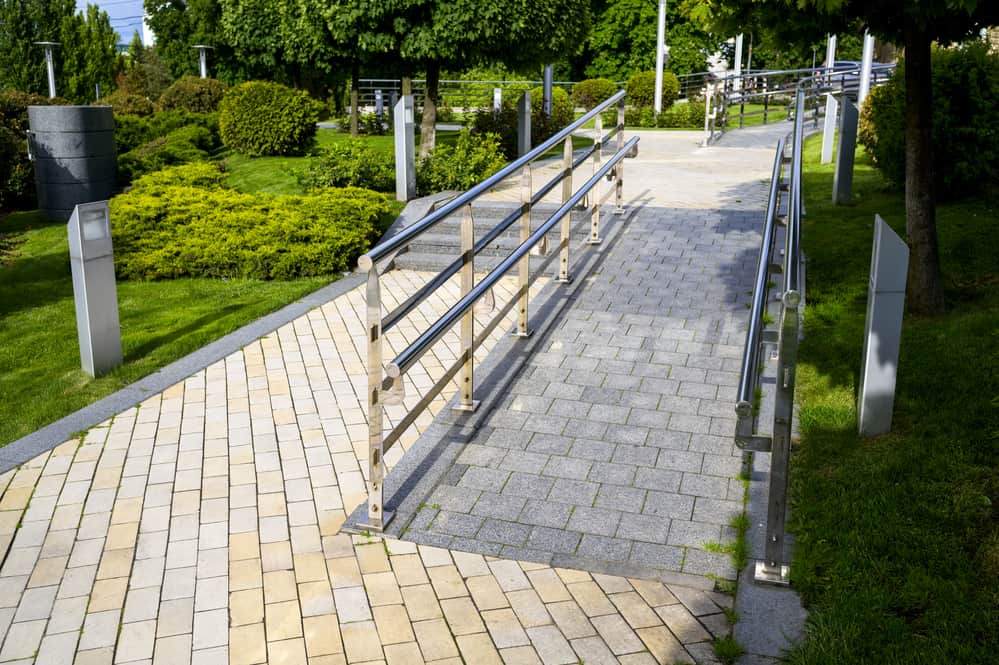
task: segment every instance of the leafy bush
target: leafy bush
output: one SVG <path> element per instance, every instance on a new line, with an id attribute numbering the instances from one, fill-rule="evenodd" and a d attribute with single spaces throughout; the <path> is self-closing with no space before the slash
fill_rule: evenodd
<path id="1" fill-rule="evenodd" d="M 125 114 L 140 116 L 151 116 L 155 111 L 155 106 L 149 99 L 143 96 L 122 91 L 115 91 L 115 92 L 103 98 L 97 103 L 101 105 L 111 105 L 114 115 Z"/>
<path id="2" fill-rule="evenodd" d="M 253 156 L 303 154 L 312 144 L 322 104 L 310 98 L 306 92 L 294 90 L 280 84 L 260 81 L 251 81 L 227 90 L 220 105 L 219 125 L 222 141 L 229 148 Z"/>
<path id="3" fill-rule="evenodd" d="M 195 76 L 184 76 L 168 87 L 161 95 L 158 102 L 160 109 L 165 110 L 180 109 L 196 113 L 211 113 L 217 111 L 220 103 L 225 93 L 225 85 L 219 80 L 207 78 L 203 79 Z"/>
<path id="4" fill-rule="evenodd" d="M 619 88 L 614 82 L 603 78 L 595 78 L 578 82 L 573 86 L 572 93 L 572 100 L 574 105 L 583 107 L 588 110 L 593 108 L 618 92 Z"/>
<path id="5" fill-rule="evenodd" d="M 417 189 L 422 195 L 446 190 L 466 190 L 501 169 L 506 163 L 500 144 L 500 136 L 490 133 L 473 133 L 467 129 L 462 129 L 454 146 L 439 142 L 429 156 L 420 161 L 417 170 Z"/>
<path id="6" fill-rule="evenodd" d="M 218 115 L 213 113 L 192 113 L 182 110 L 160 112 L 147 117 L 124 114 L 115 116 L 115 136 L 116 148 L 119 155 L 129 152 L 157 138 L 162 137 L 180 128 L 191 125 L 202 127 L 209 131 L 212 139 L 211 146 L 206 150 L 215 151 L 220 147 L 221 143 L 219 138 Z"/>
<path id="7" fill-rule="evenodd" d="M 132 190 L 111 200 L 116 270 L 120 278 L 145 280 L 197 276 L 224 278 L 290 279 L 305 276 L 334 274 L 351 268 L 357 257 L 369 247 L 376 234 L 380 218 L 391 210 L 384 195 L 358 188 L 325 190 L 306 196 L 284 196 L 265 194 L 245 194 L 223 188 L 211 165 L 188 165 L 139 178 Z"/>
<path id="8" fill-rule="evenodd" d="M 692 100 L 688 102 L 675 104 L 656 116 L 652 107 L 634 108 L 627 108 L 625 114 L 626 126 L 632 127 L 663 128 L 683 128 L 698 129 L 703 128 L 704 118 L 704 101 Z"/>
<path id="9" fill-rule="evenodd" d="M 391 155 L 373 149 L 364 140 L 354 139 L 336 143 L 326 148 L 318 158 L 312 159 L 304 173 L 299 174 L 299 181 L 309 189 L 352 186 L 363 187 L 381 192 L 393 192 L 395 188 L 394 160 Z"/>
<path id="10" fill-rule="evenodd" d="M 33 167 L 27 155 L 26 132 L 29 127 L 27 109 L 29 105 L 69 104 L 69 102 L 60 98 L 51 99 L 38 95 L 11 90 L 0 90 L 0 207 L 35 207 L 35 187 Z"/>
<path id="11" fill-rule="evenodd" d="M 532 143 L 536 145 L 566 126 L 572 123 L 575 118 L 575 111 L 569 95 L 563 88 L 554 87 L 552 91 L 552 111 L 550 119 L 543 114 L 543 88 L 539 86 L 531 90 L 532 122 Z"/>
<path id="12" fill-rule="evenodd" d="M 627 101 L 631 106 L 636 108 L 653 107 L 655 95 L 655 71 L 647 71 L 633 74 L 627 81 Z M 679 96 L 680 84 L 676 75 L 671 72 L 664 72 L 662 84 L 662 109 L 669 109 Z"/>
<path id="13" fill-rule="evenodd" d="M 531 128 L 532 146 L 536 146 L 573 121 L 575 116 L 574 109 L 567 92 L 561 88 L 553 88 L 551 118 L 546 117 L 543 112 L 543 87 L 537 87 L 529 91 L 531 95 L 532 115 Z M 497 136 L 503 153 L 507 159 L 514 159 L 518 154 L 517 137 L 518 115 L 514 99 L 508 96 L 503 99 L 502 110 L 495 114 L 491 109 L 478 111 L 472 124 L 474 134 L 493 134 Z"/>
<path id="14" fill-rule="evenodd" d="M 999 106 L 999 54 L 990 53 L 983 42 L 956 48 L 936 48 L 933 54 L 933 157 L 937 195 L 942 199 L 952 199 L 974 193 L 999 180 L 999 127 L 996 123 L 996 110 Z M 868 97 L 862 112 L 858 138 L 886 179 L 899 188 L 904 187 L 905 165 L 904 62 L 900 64 L 891 80 Z"/>
<path id="15" fill-rule="evenodd" d="M 175 130 L 162 137 L 158 137 L 131 151 L 121 155 L 118 160 L 119 175 L 122 182 L 129 182 L 138 176 L 161 170 L 165 167 L 207 160 L 214 145 L 211 133 L 206 128 L 195 125 L 188 125 Z"/>

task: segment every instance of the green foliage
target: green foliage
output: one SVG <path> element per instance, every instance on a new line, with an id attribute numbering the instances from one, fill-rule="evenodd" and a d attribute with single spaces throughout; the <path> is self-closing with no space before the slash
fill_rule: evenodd
<path id="1" fill-rule="evenodd" d="M 587 110 L 591 110 L 599 104 L 618 92 L 618 86 L 612 81 L 602 78 L 595 78 L 581 81 L 577 83 L 573 86 L 571 98 L 574 105 L 583 107 Z"/>
<path id="2" fill-rule="evenodd" d="M 654 106 L 655 88 L 655 71 L 647 71 L 633 74 L 627 81 L 627 101 L 632 107 L 639 108 Z M 663 72 L 662 89 L 662 108 L 666 109 L 673 105 L 679 94 L 680 87 L 679 80 L 673 72 Z"/>
<path id="3" fill-rule="evenodd" d="M 311 147 L 314 138 L 321 105 L 304 92 L 291 89 L 280 84 L 261 81 L 252 81 L 227 90 L 220 106 L 219 124 L 222 141 L 227 147 L 253 156 L 301 154 Z"/>
<path id="4" fill-rule="evenodd" d="M 120 155 L 118 163 L 120 181 L 127 183 L 139 176 L 161 170 L 166 167 L 206 160 L 215 145 L 210 131 L 197 125 L 189 125 L 172 131 L 124 154 Z"/>
<path id="5" fill-rule="evenodd" d="M 943 200 L 962 197 L 999 182 L 999 127 L 996 122 L 999 105 L 999 54 L 989 52 L 984 42 L 957 48 L 939 48 L 934 51 L 932 68 L 934 93 L 933 122 L 934 171 L 937 195 Z M 903 188 L 905 179 L 905 96 L 903 71 L 899 71 L 886 86 L 873 91 L 862 110 L 858 138 L 886 178 L 897 188 Z"/>
<path id="6" fill-rule="evenodd" d="M 552 97 L 552 117 L 546 117 L 543 112 L 543 87 L 537 87 L 530 90 L 532 111 L 531 127 L 532 145 L 537 145 L 573 122 L 575 116 L 573 106 L 568 93 L 564 89 L 557 87 L 553 88 Z M 473 132 L 478 133 L 489 133 L 497 136 L 503 153 L 507 159 L 514 159 L 517 155 L 517 135 L 518 115 L 514 100 L 509 96 L 505 96 L 501 112 L 495 113 L 491 110 L 481 110 L 477 112 L 473 124 Z"/>
<path id="7" fill-rule="evenodd" d="M 359 255 L 365 251 L 375 237 L 380 219 L 391 207 L 383 195 L 357 188 L 323 190 L 306 196 L 278 196 L 266 194 L 246 194 L 224 189 L 214 175 L 208 175 L 205 165 L 188 165 L 139 178 L 132 190 L 112 199 L 112 212 L 116 270 L 120 278 L 145 280 L 195 276 L 223 278 L 290 279 L 306 276 L 334 274 L 351 268 Z M 185 184 L 186 179 L 199 185 Z"/>
<path id="8" fill-rule="evenodd" d="M 127 114 L 115 115 L 115 141 L 118 154 L 124 154 L 154 139 L 162 137 L 185 126 L 194 125 L 207 129 L 211 136 L 211 148 L 205 148 L 213 152 L 220 147 L 218 120 L 218 114 L 191 113 L 181 110 L 158 112 L 150 116 L 140 116 Z"/>
<path id="9" fill-rule="evenodd" d="M 67 104 L 66 100 L 60 98 L 52 99 L 38 95 L 11 90 L 0 90 L 0 208 L 13 207 L 34 208 L 35 187 L 33 166 L 28 158 L 26 143 L 26 132 L 29 128 L 27 106 L 34 105 Z"/>
<path id="10" fill-rule="evenodd" d="M 299 174 L 299 179 L 306 188 L 311 189 L 352 186 L 363 187 L 381 192 L 393 192 L 395 188 L 394 160 L 390 154 L 372 148 L 369 143 L 360 139 L 351 139 L 347 141 L 334 143 L 323 150 L 320 156 L 311 160 L 304 173 Z"/>
<path id="11" fill-rule="evenodd" d="M 142 44 L 137 32 L 130 43 L 124 63 L 124 70 L 118 74 L 116 81 L 116 90 L 121 91 L 151 99 L 158 99 L 166 89 L 172 83 L 173 79 L 165 64 L 160 57 L 158 47 L 154 46 L 147 47 Z"/>
<path id="12" fill-rule="evenodd" d="M 626 109 L 625 116 L 626 125 L 632 127 L 644 127 L 701 129 L 704 124 L 704 100 L 693 99 L 688 102 L 677 103 L 665 109 L 657 116 L 651 107 Z"/>
<path id="13" fill-rule="evenodd" d="M 185 76 L 175 82 L 163 92 L 158 101 L 158 106 L 163 110 L 171 110 L 180 109 L 196 113 L 211 113 L 216 111 L 225 93 L 225 85 L 220 81 L 208 78 L 204 79 L 193 76 Z"/>
<path id="14" fill-rule="evenodd" d="M 453 146 L 445 143 L 438 144 L 428 156 L 420 161 L 417 170 L 417 189 L 422 195 L 446 190 L 466 190 L 501 169 L 506 163 L 500 144 L 500 136 L 489 133 L 475 133 L 463 128 Z"/>
<path id="15" fill-rule="evenodd" d="M 123 91 L 115 91 L 114 93 L 107 95 L 100 100 L 100 105 L 111 105 L 114 115 L 125 114 L 136 116 L 151 116 L 155 111 L 155 105 L 147 98 L 138 94 L 134 94 Z"/>
<path id="16" fill-rule="evenodd" d="M 61 46 L 56 49 L 57 65 L 57 91 L 60 95 L 77 103 L 88 103 L 96 100 L 96 85 L 100 85 L 104 91 L 112 90 L 120 64 L 116 49 L 118 39 L 107 14 L 99 9 L 96 4 L 89 4 L 84 12 L 75 13 L 62 19 L 61 32 Z"/>
<path id="17" fill-rule="evenodd" d="M 715 655 L 724 665 L 733 665 L 746 650 L 731 636 L 724 637 L 716 638 L 712 644 Z"/>

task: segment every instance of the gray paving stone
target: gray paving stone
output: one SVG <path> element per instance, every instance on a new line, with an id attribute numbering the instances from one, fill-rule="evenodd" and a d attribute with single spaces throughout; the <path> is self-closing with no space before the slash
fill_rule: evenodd
<path id="1" fill-rule="evenodd" d="M 496 518 L 501 520 L 514 521 L 518 518 L 527 500 L 527 498 L 487 492 L 483 492 L 471 511 L 473 515 Z"/>
<path id="2" fill-rule="evenodd" d="M 722 437 L 704 433 L 700 434 L 693 434 L 690 439 L 689 450 L 697 452 L 712 454 L 723 456 L 731 456 L 735 451 L 734 443 L 731 437 Z"/>
<path id="3" fill-rule="evenodd" d="M 460 487 L 476 490 L 495 492 L 499 492 L 504 486 L 511 474 L 507 471 L 482 467 L 469 467 L 462 476 L 459 482 Z"/>
<path id="4" fill-rule="evenodd" d="M 609 424 L 574 418 L 570 418 L 564 429 L 563 434 L 567 437 L 590 439 L 600 440 L 604 438 L 609 429 Z M 568 452 L 568 447 L 567 449 L 560 454 L 564 454 Z"/>
<path id="5" fill-rule="evenodd" d="M 699 473 L 685 473 L 684 472 L 679 491 L 684 494 L 688 494 L 700 497 L 706 497 L 720 499 L 726 499 L 728 496 L 728 479 L 723 477 L 703 475 Z"/>
<path id="6" fill-rule="evenodd" d="M 643 512 L 649 515 L 657 515 L 669 517 L 675 519 L 682 519 L 687 520 L 691 519 L 694 510 L 695 498 L 688 495 L 654 491 L 649 491 L 646 500 Z"/>
<path id="7" fill-rule="evenodd" d="M 717 476 L 732 477 L 738 476 L 741 471 L 742 463 L 741 456 L 737 457 L 728 455 L 724 456 L 705 454 L 701 473 Z"/>
<path id="8" fill-rule="evenodd" d="M 524 449 L 531 438 L 531 433 L 523 431 L 519 429 L 510 429 L 502 427 L 496 421 L 498 417 L 502 422 L 504 414 L 512 413 L 508 411 L 498 411 L 491 417 L 490 422 L 495 428 L 489 435 L 483 445 L 494 448 L 509 449 Z M 523 418 L 526 422 L 526 413 Z"/>
<path id="9" fill-rule="evenodd" d="M 645 502 L 646 490 L 637 488 L 603 484 L 600 489 L 594 503 L 594 507 L 614 510 L 622 512 L 641 513 Z"/>
<path id="10" fill-rule="evenodd" d="M 502 494 L 530 498 L 547 496 L 555 482 L 553 478 L 546 477 L 534 474 L 515 472 L 509 475 L 511 476 L 502 489 Z"/>
<path id="11" fill-rule="evenodd" d="M 471 538 L 475 536 L 483 522 L 483 518 L 462 513 L 440 511 L 429 528 L 434 532 L 443 533 L 455 536 Z"/>
<path id="12" fill-rule="evenodd" d="M 670 523 L 670 519 L 665 517 L 644 515 L 623 512 L 616 535 L 617 538 L 663 544 L 667 544 Z"/>
<path id="13" fill-rule="evenodd" d="M 676 432 L 660 430 L 651 430 L 645 445 L 666 449 L 685 451 L 689 449 L 691 434 L 686 432 Z"/>
<path id="14" fill-rule="evenodd" d="M 615 447 L 613 444 L 602 441 L 583 439 L 576 439 L 573 444 L 568 454 L 572 457 L 602 462 L 606 462 L 610 461 L 613 455 Z"/>
<path id="15" fill-rule="evenodd" d="M 636 487 L 666 492 L 676 492 L 680 489 L 681 473 L 677 471 L 665 469 L 655 469 L 643 467 L 639 467 L 636 472 L 636 475 L 634 483 Z"/>
<path id="16" fill-rule="evenodd" d="M 565 399 L 555 399 L 548 413 L 555 416 L 572 417 L 587 413 L 591 404 L 582 401 Z"/>
<path id="17" fill-rule="evenodd" d="M 468 513 L 481 495 L 481 491 L 463 487 L 456 487 L 448 485 L 439 485 L 431 494 L 425 504 L 440 510 Z"/>
<path id="18" fill-rule="evenodd" d="M 519 517 L 518 521 L 524 524 L 555 528 L 562 528 L 566 526 L 573 509 L 573 505 L 569 503 L 564 503 L 551 500 L 533 500 L 528 500 Z"/>
<path id="19" fill-rule="evenodd" d="M 699 452 L 692 452 L 681 450 L 662 449 L 657 460 L 657 467 L 679 471 L 696 473 L 700 471 L 703 465 L 704 454 Z"/>
<path id="20" fill-rule="evenodd" d="M 736 579 L 736 572 L 730 556 L 724 553 L 710 552 L 699 549 L 688 549 L 684 562 L 682 572 L 697 575 L 713 575 L 725 579 Z"/>
<path id="21" fill-rule="evenodd" d="M 626 561 L 629 557 L 633 545 L 632 541 L 584 533 L 575 554 L 581 558 L 590 558 L 605 561 Z"/>
<path id="22" fill-rule="evenodd" d="M 566 436 L 562 436 L 547 434 L 534 434 L 527 446 L 527 450 L 530 452 L 548 455 L 567 455 L 573 443 L 573 439 Z"/>
<path id="23" fill-rule="evenodd" d="M 457 458 L 458 463 L 467 465 L 484 466 L 495 466 L 501 461 L 504 456 L 504 450 L 495 447 L 477 444 L 468 444 Z"/>
<path id="24" fill-rule="evenodd" d="M 530 527 L 522 524 L 486 518 L 476 537 L 489 542 L 499 543 L 506 545 L 521 546 L 525 543 L 530 531 Z"/>
<path id="25" fill-rule="evenodd" d="M 453 538 L 449 546 L 451 549 L 465 552 L 481 554 L 485 556 L 498 556 L 504 546 L 498 543 L 492 543 L 477 539 Z"/>
<path id="26" fill-rule="evenodd" d="M 581 386 L 556 382 L 548 384 L 544 391 L 544 396 L 552 398 L 571 400 L 577 400 L 582 396 L 584 388 Z"/>
<path id="27" fill-rule="evenodd" d="M 519 451 L 510 451 L 499 465 L 499 468 L 508 471 L 535 472 L 545 466 L 550 458 L 547 454 L 517 450 Z"/>
<path id="28" fill-rule="evenodd" d="M 568 554 L 575 554 L 582 536 L 580 532 L 537 526 L 530 533 L 527 543 L 527 547 L 551 553 Z"/>
<path id="29" fill-rule="evenodd" d="M 563 502 L 577 506 L 592 506 L 600 486 L 596 483 L 580 480 L 575 480 L 562 478 L 555 482 L 549 495 L 550 500 Z"/>
<path id="30" fill-rule="evenodd" d="M 589 472 L 592 465 L 591 461 L 552 455 L 542 471 L 542 474 L 560 478 L 580 480 L 585 479 Z"/>
<path id="31" fill-rule="evenodd" d="M 567 422 L 565 417 L 538 414 L 530 414 L 524 423 L 523 427 L 525 431 L 547 434 L 561 434 Z"/>
<path id="32" fill-rule="evenodd" d="M 721 527 L 717 524 L 711 524 L 681 520 L 673 520 L 670 528 L 668 537 L 666 542 L 671 545 L 682 546 L 703 549 L 708 543 L 721 544 Z"/>
<path id="33" fill-rule="evenodd" d="M 550 565 L 553 557 L 553 553 L 549 551 L 537 550 L 529 548 L 519 547 L 504 545 L 499 554 L 501 558 L 519 561 L 525 561 Z"/>
<path id="34" fill-rule="evenodd" d="M 648 428 L 629 425 L 616 425 L 607 429 L 606 441 L 611 442 L 642 446 L 645 442 L 649 433 Z"/>
<path id="35" fill-rule="evenodd" d="M 587 480 L 600 483 L 622 485 L 629 485 L 633 484 L 636 467 L 630 465 L 602 462 L 594 462 Z"/>
<path id="36" fill-rule="evenodd" d="M 677 547 L 643 542 L 635 542 L 630 553 L 630 561 L 637 564 L 656 567 L 674 571 L 680 571 L 684 556 L 683 550 Z"/>
<path id="37" fill-rule="evenodd" d="M 694 521 L 715 523 L 716 524 L 726 525 L 734 518 L 742 513 L 742 502 L 734 501 L 720 500 L 702 497 L 697 497 L 695 501 L 692 517 Z"/>
<path id="38" fill-rule="evenodd" d="M 571 516 L 567 528 L 571 530 L 598 535 L 612 536 L 616 533 L 622 514 L 618 511 L 596 508 L 592 508 L 577 506 Z"/>
<path id="39" fill-rule="evenodd" d="M 658 448 L 620 444 L 615 447 L 612 459 L 613 462 L 638 466 L 655 466 L 659 452 Z"/>

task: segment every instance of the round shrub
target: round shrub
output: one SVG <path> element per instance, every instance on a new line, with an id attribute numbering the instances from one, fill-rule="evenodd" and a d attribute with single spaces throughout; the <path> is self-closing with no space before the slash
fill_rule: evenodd
<path id="1" fill-rule="evenodd" d="M 154 105 L 150 100 L 143 96 L 120 91 L 117 91 L 104 97 L 97 103 L 101 105 L 111 105 L 114 114 L 125 114 L 143 117 L 152 115 L 155 111 Z"/>
<path id="2" fill-rule="evenodd" d="M 552 87 L 552 113 L 549 123 L 557 129 L 561 129 L 575 120 L 575 111 L 569 95 L 562 87 Z M 539 86 L 531 89 L 532 126 L 537 123 L 544 124 L 546 120 L 543 111 L 543 87 Z"/>
<path id="3" fill-rule="evenodd" d="M 473 133 L 467 129 L 462 129 L 453 146 L 446 143 L 438 143 L 429 156 L 420 161 L 417 171 L 417 188 L 422 195 L 447 190 L 466 190 L 501 169 L 506 162 L 500 144 L 500 136 L 489 133 Z"/>
<path id="4" fill-rule="evenodd" d="M 999 54 L 989 52 L 984 42 L 957 48 L 936 48 L 932 57 L 933 101 L 933 158 L 936 193 L 941 200 L 954 199 L 975 193 L 999 180 L 999 132 L 995 125 L 996 110 L 999 106 Z M 905 116 L 904 63 L 900 63 L 893 76 L 886 85 L 871 92 L 862 110 L 858 138 L 886 179 L 899 189 L 905 186 Z"/>
<path id="5" fill-rule="evenodd" d="M 590 110 L 619 91 L 618 85 L 608 79 L 600 78 L 595 78 L 578 82 L 573 86 L 572 93 L 572 101 L 575 106 L 584 108 Z"/>
<path id="6" fill-rule="evenodd" d="M 338 142 L 326 148 L 318 158 L 312 159 L 305 172 L 298 176 L 299 181 L 309 189 L 352 186 L 363 187 L 381 192 L 395 192 L 395 176 L 393 155 L 375 150 L 366 141 L 359 139 L 352 139 L 347 141 Z"/>
<path id="7" fill-rule="evenodd" d="M 163 110 L 170 110 L 179 109 L 197 113 L 209 113 L 217 111 L 220 103 L 225 93 L 225 85 L 219 80 L 207 78 L 203 79 L 195 76 L 184 76 L 172 84 L 164 91 L 159 99 L 158 106 Z"/>
<path id="8" fill-rule="evenodd" d="M 653 107 L 655 96 L 655 71 L 647 71 L 633 74 L 627 81 L 627 101 L 630 106 L 637 108 Z M 671 72 L 664 71 L 662 85 L 662 109 L 667 109 L 673 105 L 679 95 L 680 84 L 676 75 Z"/>
<path id="9" fill-rule="evenodd" d="M 231 149 L 253 156 L 282 155 L 303 154 L 312 144 L 321 107 L 320 102 L 314 100 L 305 92 L 292 89 L 277 83 L 258 81 L 251 81 L 227 90 L 220 105 L 219 127 L 223 143 Z"/>
<path id="10" fill-rule="evenodd" d="M 223 278 L 290 279 L 306 276 L 335 274 L 352 268 L 358 256 L 369 248 L 382 219 L 390 210 L 386 196 L 359 188 L 329 189 L 305 196 L 286 196 L 266 194 L 246 194 L 224 188 L 217 168 L 210 165 L 187 165 L 141 177 L 130 191 L 111 199 L 116 271 L 120 278 L 146 280 L 193 276 Z"/>

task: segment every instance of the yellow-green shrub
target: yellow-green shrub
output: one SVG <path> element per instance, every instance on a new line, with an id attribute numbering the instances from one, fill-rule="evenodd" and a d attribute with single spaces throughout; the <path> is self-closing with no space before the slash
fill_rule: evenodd
<path id="1" fill-rule="evenodd" d="M 220 105 L 219 125 L 222 141 L 229 148 L 251 156 L 268 156 L 301 154 L 311 147 L 317 129 L 316 125 L 322 105 L 303 91 L 295 90 L 277 83 L 258 81 L 250 81 L 230 89 L 225 94 Z"/>
<path id="2" fill-rule="evenodd" d="M 138 178 L 132 190 L 111 200 L 116 270 L 120 278 L 147 280 L 195 276 L 222 278 L 293 279 L 298 277 L 333 274 L 350 269 L 376 236 L 380 218 L 391 210 L 385 196 L 359 188 L 330 189 L 303 196 L 247 194 L 225 189 L 217 167 L 206 164 L 190 164 Z"/>

